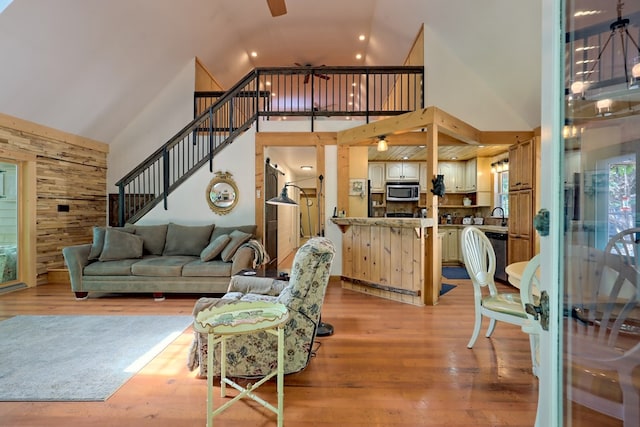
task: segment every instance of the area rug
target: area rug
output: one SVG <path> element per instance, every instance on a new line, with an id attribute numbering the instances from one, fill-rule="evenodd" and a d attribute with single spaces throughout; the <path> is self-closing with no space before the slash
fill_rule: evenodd
<path id="1" fill-rule="evenodd" d="M 470 279 L 470 278 L 465 267 L 442 267 L 442 274 L 445 278 L 450 279 Z"/>
<path id="2" fill-rule="evenodd" d="M 181 334 L 193 321 L 192 316 L 52 316 L 17 316 L 0 322 L 0 401 L 104 401 Z"/>
<path id="3" fill-rule="evenodd" d="M 442 283 L 441 289 L 439 295 L 441 296 L 445 294 L 450 291 L 456 287 L 456 285 L 449 284 L 445 283 Z"/>

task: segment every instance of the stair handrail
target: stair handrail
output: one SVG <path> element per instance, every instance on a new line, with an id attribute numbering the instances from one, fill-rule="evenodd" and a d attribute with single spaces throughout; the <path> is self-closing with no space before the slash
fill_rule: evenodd
<path id="1" fill-rule="evenodd" d="M 314 131 L 314 116 L 343 116 L 352 114 L 366 117 L 367 123 L 372 116 L 388 114 L 399 114 L 423 107 L 424 99 L 422 92 L 423 86 L 424 68 L 420 66 L 393 66 L 371 67 L 350 66 L 334 67 L 317 66 L 313 67 L 265 67 L 252 69 L 230 89 L 217 99 L 195 118 L 116 183 L 118 187 L 118 223 L 122 226 L 126 222 L 135 222 L 162 200 L 167 210 L 168 195 L 179 185 L 208 161 L 210 171 L 213 172 L 213 156 L 256 122 L 256 131 L 259 117 L 268 120 L 273 117 L 292 115 L 307 115 L 311 117 L 311 131 Z M 357 111 L 316 111 L 314 93 L 315 76 L 324 73 L 334 75 L 336 79 L 343 79 L 339 75 L 351 75 L 354 80 L 360 76 L 365 76 L 360 82 L 364 87 L 364 109 Z M 260 90 L 260 86 L 266 83 L 273 76 L 309 75 L 310 72 L 311 102 L 313 108 L 309 111 L 275 110 L 270 103 L 270 92 Z M 199 157 L 183 171 L 181 164 L 176 165 L 176 157 L 181 154 L 179 148 L 183 151 L 189 150 L 187 156 Z M 373 94 L 369 88 L 372 76 L 386 74 L 386 79 L 377 89 L 374 81 Z M 402 97 L 405 84 L 416 86 L 411 89 L 409 104 Z M 397 76 L 406 73 L 414 80 L 408 83 Z M 386 102 L 395 103 L 399 94 L 402 106 L 388 106 Z M 370 109 L 370 96 L 379 108 Z M 264 109 L 260 108 L 260 96 L 264 96 Z M 385 102 L 378 104 L 381 96 L 387 97 Z M 227 121 L 221 128 L 216 125 L 223 120 Z M 193 144 L 193 149 L 185 146 L 190 140 Z M 129 215 L 125 218 L 125 206 Z M 176 149 L 176 156 L 170 155 Z M 271 86 L 269 90 L 278 92 Z M 172 160 L 175 168 L 171 170 Z M 201 143 L 206 139 L 207 145 Z"/>

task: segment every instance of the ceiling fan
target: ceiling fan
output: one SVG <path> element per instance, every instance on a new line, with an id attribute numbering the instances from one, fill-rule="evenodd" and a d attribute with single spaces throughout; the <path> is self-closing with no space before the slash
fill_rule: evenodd
<path id="1" fill-rule="evenodd" d="M 271 13 L 272 17 L 275 17 L 283 15 L 287 13 L 286 4 L 285 5 L 285 0 L 267 0 L 267 3 Z"/>
<path id="2" fill-rule="evenodd" d="M 305 75 L 304 80 L 304 84 L 306 84 L 309 82 L 311 75 L 312 75 L 321 79 L 328 80 L 331 78 L 329 76 L 325 74 L 321 74 L 310 70 Z M 300 67 L 313 67 L 313 65 L 311 64 L 307 64 L 303 65 L 297 62 L 294 64 Z M 325 65 L 320 66 L 324 68 Z"/>

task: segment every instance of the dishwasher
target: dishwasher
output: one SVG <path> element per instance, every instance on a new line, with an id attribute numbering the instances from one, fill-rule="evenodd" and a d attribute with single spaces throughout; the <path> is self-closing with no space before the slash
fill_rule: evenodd
<path id="1" fill-rule="evenodd" d="M 495 279 L 497 279 L 507 284 L 508 280 L 505 270 L 507 258 L 507 233 L 495 232 L 490 232 L 488 231 L 484 233 L 491 243 L 494 250 L 496 261 Z"/>

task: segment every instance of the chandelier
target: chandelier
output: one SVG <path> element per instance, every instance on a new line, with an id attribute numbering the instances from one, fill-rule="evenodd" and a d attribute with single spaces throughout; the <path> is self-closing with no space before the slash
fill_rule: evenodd
<path id="1" fill-rule="evenodd" d="M 629 31 L 630 19 L 622 17 L 623 1 L 617 0 L 617 19 L 609 25 L 610 32 L 605 41 L 599 49 L 596 59 L 589 59 L 588 52 L 596 48 L 587 43 L 588 37 L 584 36 L 585 45 L 577 48 L 573 52 L 576 56 L 581 53 L 584 58 L 574 63 L 583 65 L 583 70 L 576 73 L 576 78 L 571 82 L 569 89 L 569 98 L 601 100 L 606 100 L 609 94 L 614 96 L 618 93 L 637 88 L 640 78 L 640 48 L 636 40 Z M 606 56 L 606 61 L 603 61 L 603 55 L 608 52 L 607 47 L 615 45 L 618 40 L 620 44 L 618 49 L 610 48 L 610 56 Z M 615 66 L 623 68 L 623 75 L 616 75 Z M 606 108 L 610 108 L 610 102 L 605 102 L 597 108 L 602 109 L 602 105 L 606 104 Z M 635 56 L 632 56 L 630 65 L 629 57 L 635 52 Z M 587 71 L 586 64 L 591 64 Z"/>

